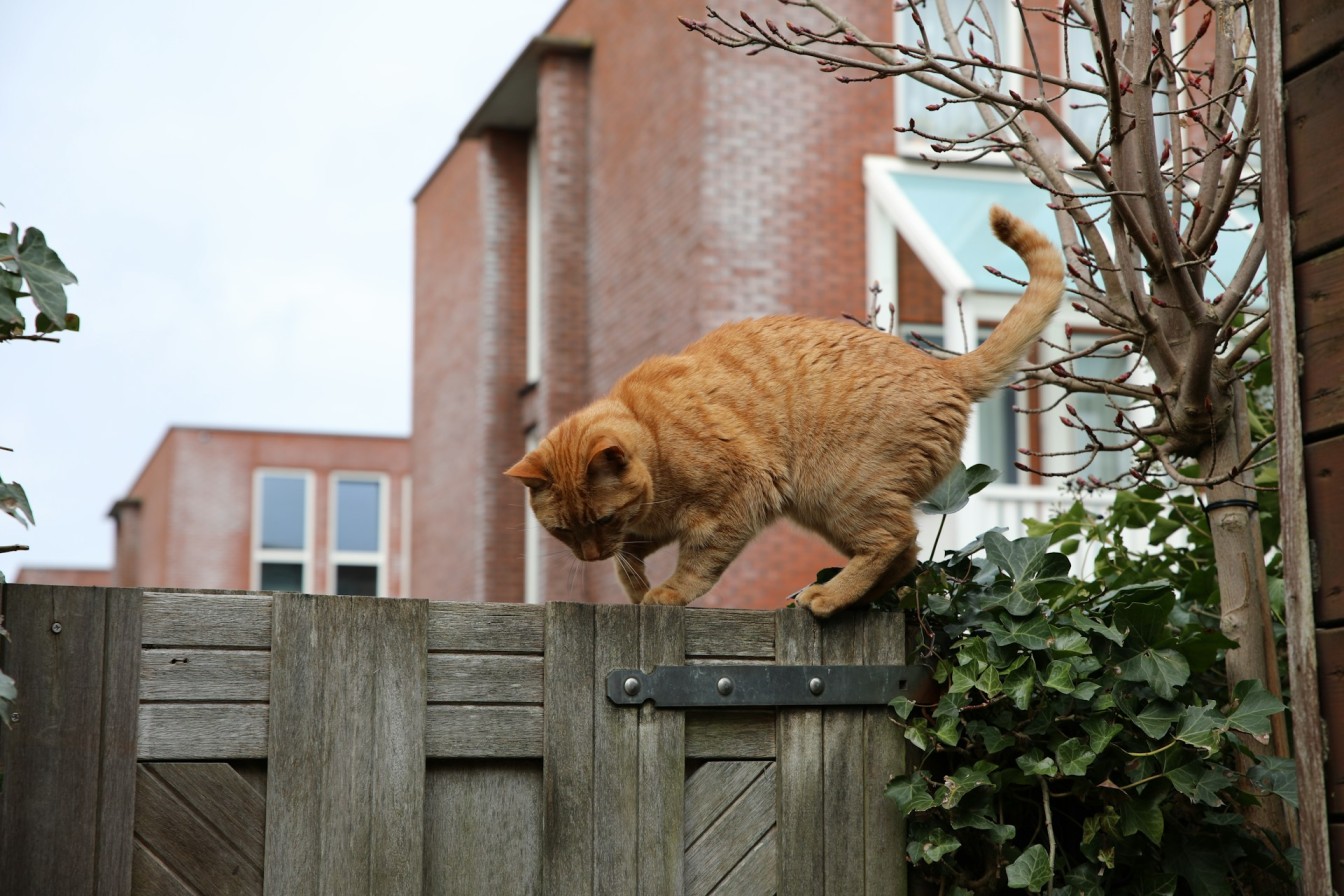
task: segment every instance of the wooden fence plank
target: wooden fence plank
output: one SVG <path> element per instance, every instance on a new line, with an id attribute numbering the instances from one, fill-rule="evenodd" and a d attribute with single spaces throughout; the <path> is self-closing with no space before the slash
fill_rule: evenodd
<path id="1" fill-rule="evenodd" d="M 707 896 L 750 851 L 775 824 L 776 767 L 774 763 L 766 763 L 762 773 L 741 790 L 734 792 L 737 797 L 718 816 L 702 837 L 688 847 L 685 860 L 686 870 L 685 892 L 691 896 Z"/>
<path id="2" fill-rule="evenodd" d="M 423 815 L 424 751 L 423 725 L 427 612 L 424 602 L 389 599 L 279 595 L 275 596 L 267 807 L 265 888 L 268 894 L 340 893 L 413 894 L 421 892 L 423 879 L 420 842 L 398 843 Z"/>
<path id="3" fill-rule="evenodd" d="M 270 652 L 252 649 L 236 650 L 195 648 L 150 648 L 142 651 L 139 681 L 139 699 L 145 701 L 193 701 L 265 702 L 269 699 L 270 677 Z"/>
<path id="4" fill-rule="evenodd" d="M 769 761 L 709 761 L 686 780 L 686 815 L 684 821 L 684 839 L 689 848 L 740 794 L 763 773 Z"/>
<path id="5" fill-rule="evenodd" d="M 511 706 L 431 705 L 426 708 L 425 750 L 427 756 L 438 758 L 537 758 L 543 756 L 543 710 L 541 706 Z"/>
<path id="6" fill-rule="evenodd" d="M 101 746 L 98 755 L 99 769 L 98 854 L 98 896 L 131 893 L 133 855 L 133 842 L 125 833 L 133 827 L 135 805 L 141 615 L 141 593 L 128 589 L 110 589 L 104 593 L 104 642 Z"/>
<path id="7" fill-rule="evenodd" d="M 1344 6 L 1336 0 L 1293 0 L 1282 4 L 1283 69 L 1288 73 L 1332 50 L 1338 51 L 1340 43 L 1344 41 Z"/>
<path id="8" fill-rule="evenodd" d="M 552 602 L 545 605 L 545 631 L 544 686 L 545 690 L 543 790 L 543 891 L 549 896 L 588 896 L 593 890 L 593 700 L 591 692 L 594 657 L 594 607 L 564 602 Z M 621 832 L 604 832 L 604 836 L 621 836 Z"/>
<path id="9" fill-rule="evenodd" d="M 262 873 L 259 867 L 242 856 L 156 775 L 147 767 L 141 766 L 137 773 L 135 838 L 152 852 L 166 868 L 197 892 L 231 896 L 253 896 L 261 892 Z"/>
<path id="10" fill-rule="evenodd" d="M 544 607 L 510 604 L 486 604 L 449 601 L 431 601 L 429 605 L 428 644 L 431 651 L 541 654 L 543 650 Z"/>
<path id="11" fill-rule="evenodd" d="M 268 704 L 143 703 L 139 708 L 137 752 L 140 760 L 200 760 L 263 759 L 267 757 L 270 710 Z"/>
<path id="12" fill-rule="evenodd" d="M 1311 362 L 1302 366 L 1299 383 L 1301 428 L 1309 438 L 1344 423 L 1344 323 L 1339 312 L 1340 295 L 1344 293 L 1344 249 L 1338 249 L 1295 266 L 1293 272 L 1296 296 L 1296 327 L 1298 351 Z"/>
<path id="13" fill-rule="evenodd" d="M 1344 167 L 1335 163 L 1334 150 L 1336 136 L 1344 127 L 1344 107 L 1338 101 L 1338 86 L 1344 77 L 1344 55 L 1335 55 L 1285 83 L 1288 117 L 1284 124 L 1287 143 L 1287 166 L 1290 194 L 1293 198 L 1291 213 L 1294 233 L 1293 259 L 1300 261 L 1333 248 L 1344 235 L 1344 215 L 1340 212 L 1344 197 Z"/>
<path id="14" fill-rule="evenodd" d="M 639 815 L 639 708 L 613 705 L 605 695 L 605 674 L 612 668 L 639 668 L 640 609 L 634 605 L 596 606 L 594 661 L 590 681 L 590 693 L 594 705 L 593 766 L 594 893 L 618 896 L 637 893 L 639 856 L 627 837 L 614 833 L 637 831 Z"/>
<path id="15" fill-rule="evenodd" d="M 449 654 L 431 653 L 428 658 L 428 698 L 430 702 L 542 704 L 543 696 L 542 683 L 543 661 L 540 655 Z"/>
<path id="16" fill-rule="evenodd" d="M 823 710 L 824 757 L 822 767 L 824 803 L 823 818 L 825 866 L 825 892 L 831 896 L 850 896 L 864 892 L 865 863 L 859 860 L 864 848 L 865 763 L 864 748 L 864 709 L 840 707 Z M 823 662 L 829 665 L 861 665 L 863 660 L 863 629 L 868 613 L 860 610 L 838 615 L 823 624 L 821 634 Z"/>
<path id="17" fill-rule="evenodd" d="M 1344 621 L 1344 551 L 1338 548 L 1344 544 L 1344 515 L 1334 511 L 1334 505 L 1338 498 L 1340 477 L 1344 477 L 1344 434 L 1305 446 L 1303 455 L 1310 535 L 1316 545 L 1317 579 L 1315 609 L 1316 621 L 1327 625 Z"/>
<path id="18" fill-rule="evenodd" d="M 775 652 L 775 621 L 773 612 L 692 608 L 686 610 L 686 657 L 745 657 L 773 659 Z"/>
<path id="19" fill-rule="evenodd" d="M 822 712 L 815 709 L 781 709 L 777 712 L 778 836 L 778 883 L 780 896 L 822 894 L 824 883 L 823 815 L 824 797 L 822 782 L 823 741 Z M 821 660 L 820 626 L 804 609 L 777 611 L 776 661 L 782 664 L 819 664 Z"/>
<path id="20" fill-rule="evenodd" d="M 688 711 L 685 715 L 686 758 L 713 759 L 774 759 L 776 752 L 776 721 L 774 711 L 746 711 L 715 710 L 700 712 Z"/>
<path id="21" fill-rule="evenodd" d="M 271 617 L 272 597 L 263 595 L 209 594 L 145 591 L 143 596 L 142 643 L 148 645 L 186 647 L 243 647 L 269 649 L 271 645 Z"/>
<path id="22" fill-rule="evenodd" d="M 772 828 L 752 849 L 712 892 L 712 896 L 773 896 L 776 892 L 776 876 L 778 864 L 778 828 Z"/>
<path id="23" fill-rule="evenodd" d="M 127 776 L 134 776 L 134 680 L 137 674 L 134 620 L 116 618 L 132 608 L 122 594 L 114 598 L 112 629 L 109 633 L 107 593 L 104 589 L 9 585 L 4 590 L 6 624 L 12 636 L 4 646 L 6 671 L 18 681 L 17 721 L 12 728 L 0 728 L 0 753 L 4 760 L 5 786 L 0 798 L 0 879 L 7 889 L 23 893 L 124 893 L 129 889 L 131 854 L 114 830 L 129 831 L 134 796 L 127 792 Z M 100 846 L 110 853 L 100 858 Z"/>
<path id="24" fill-rule="evenodd" d="M 657 708 L 646 702 L 639 710 L 639 820 L 636 843 L 639 856 L 639 893 L 643 896 L 658 894 L 680 896 L 683 890 L 685 854 L 683 839 L 684 819 L 684 712 Z M 685 660 L 685 610 L 678 607 L 640 606 L 640 667 L 646 671 L 662 665 L 683 665 Z"/>
<path id="25" fill-rule="evenodd" d="M 141 769 L 157 777 L 211 826 L 246 860 L 259 870 L 263 867 L 264 855 L 265 800 L 227 762 L 159 762 L 141 764 Z"/>
<path id="26" fill-rule="evenodd" d="M 542 839 L 541 768 L 537 761 L 431 762 L 427 774 L 425 794 L 425 893 L 448 896 L 504 896 L 541 893 L 541 843 Z"/>
<path id="27" fill-rule="evenodd" d="M 184 883 L 141 843 L 135 843 L 133 848 L 132 871 L 132 892 L 137 896 L 197 896 Z"/>
<path id="28" fill-rule="evenodd" d="M 890 778 L 905 771 L 905 742 L 901 729 L 891 721 L 889 707 L 881 706 L 864 710 L 864 743 L 862 752 L 865 765 L 863 779 L 865 896 L 903 896 L 906 892 L 906 864 L 904 860 L 905 819 L 884 793 Z M 906 660 L 906 613 L 865 613 L 863 636 L 864 640 L 864 664 L 869 665 L 904 665 Z"/>

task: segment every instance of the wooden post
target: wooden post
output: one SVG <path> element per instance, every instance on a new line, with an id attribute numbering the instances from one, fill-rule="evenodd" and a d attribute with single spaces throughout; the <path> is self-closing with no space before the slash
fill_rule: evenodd
<path id="1" fill-rule="evenodd" d="M 16 679 L 19 694 L 10 728 L 0 727 L 0 745 L 4 758 L 5 781 L 0 810 L 0 886 L 13 893 L 122 894 L 130 893 L 136 750 L 136 723 L 139 665 L 139 592 L 96 588 L 5 585 L 4 613 L 11 640 L 4 647 L 4 669 Z"/>

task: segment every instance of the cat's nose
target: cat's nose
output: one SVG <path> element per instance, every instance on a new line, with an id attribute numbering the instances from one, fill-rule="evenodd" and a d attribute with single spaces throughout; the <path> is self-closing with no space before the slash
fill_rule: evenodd
<path id="1" fill-rule="evenodd" d="M 601 559 L 601 550 L 595 541 L 584 541 L 581 546 L 583 559 L 590 562 Z"/>

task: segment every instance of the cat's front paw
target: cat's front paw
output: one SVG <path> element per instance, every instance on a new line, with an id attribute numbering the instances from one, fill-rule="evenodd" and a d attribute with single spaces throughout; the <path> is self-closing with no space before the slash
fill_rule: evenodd
<path id="1" fill-rule="evenodd" d="M 847 606 L 847 602 L 839 598 L 825 584 L 815 584 L 806 588 L 797 595 L 796 600 L 797 604 L 807 609 L 815 618 L 826 618 Z"/>
<path id="2" fill-rule="evenodd" d="M 652 589 L 643 597 L 642 605 L 684 606 L 691 601 L 686 598 L 677 590 L 664 585 Z"/>

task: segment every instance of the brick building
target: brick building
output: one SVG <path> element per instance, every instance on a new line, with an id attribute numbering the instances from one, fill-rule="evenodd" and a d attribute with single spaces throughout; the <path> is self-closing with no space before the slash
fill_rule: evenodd
<path id="1" fill-rule="evenodd" d="M 208 428 L 174 427 L 170 429 L 127 494 L 110 511 L 117 524 L 114 566 L 110 571 L 24 567 L 15 580 L 26 583 L 71 584 L 241 590 L 301 590 L 306 592 L 408 596 L 410 592 L 407 526 L 410 505 L 409 444 L 404 438 L 272 432 Z"/>
<path id="2" fill-rule="evenodd" d="M 607 390 L 622 373 L 649 355 L 675 351 L 722 322 L 769 313 L 862 311 L 865 294 L 863 156 L 892 150 L 892 89 L 886 85 L 841 86 L 793 57 L 744 58 L 684 32 L 676 18 L 704 11 L 694 0 L 623 2 L 569 1 L 494 88 L 416 199 L 415 341 L 412 451 L 417 493 L 413 514 L 414 576 L 421 593 L 457 588 L 489 600 L 540 599 L 624 600 L 607 564 L 582 565 L 532 529 L 523 489 L 500 473 L 561 418 Z M 839 558 L 817 539 L 781 524 L 758 538 L 702 604 L 774 606 Z M 892 32 L 889 3 L 871 2 L 862 26 L 877 35 Z M 651 574 L 670 572 L 671 550 L 653 556 Z M 742 4 L 773 12 L 777 3 Z"/>

